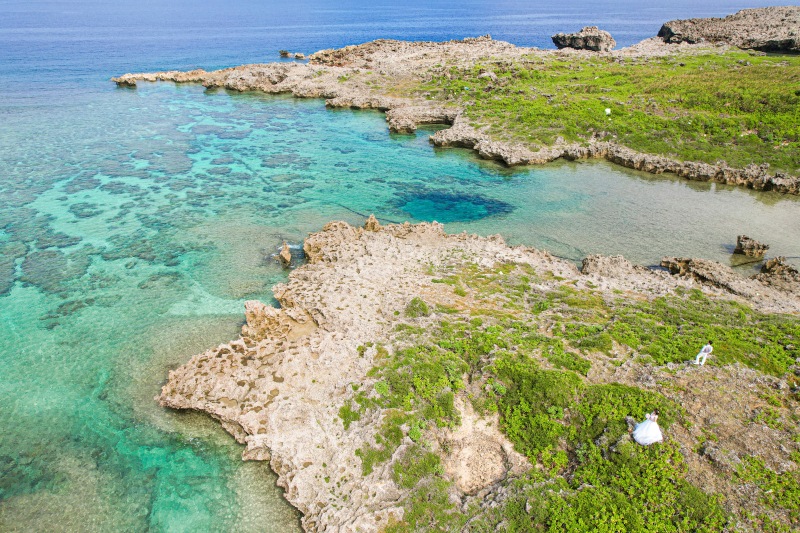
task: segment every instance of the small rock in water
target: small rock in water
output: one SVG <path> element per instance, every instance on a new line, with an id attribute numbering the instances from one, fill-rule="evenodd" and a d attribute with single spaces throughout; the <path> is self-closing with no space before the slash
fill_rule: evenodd
<path id="1" fill-rule="evenodd" d="M 292 258 L 290 249 L 286 241 L 284 241 L 281 251 L 278 255 L 278 258 L 283 267 L 286 268 L 290 266 L 291 260 Z"/>
<path id="2" fill-rule="evenodd" d="M 737 244 L 733 253 L 745 255 L 749 257 L 761 257 L 769 249 L 769 245 L 761 243 L 744 235 L 739 235 L 737 238 Z"/>

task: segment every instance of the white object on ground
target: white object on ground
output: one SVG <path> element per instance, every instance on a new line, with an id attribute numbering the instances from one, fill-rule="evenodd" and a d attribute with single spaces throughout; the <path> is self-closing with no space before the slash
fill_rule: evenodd
<path id="1" fill-rule="evenodd" d="M 649 445 L 663 440 L 663 436 L 657 422 L 657 415 L 653 414 L 646 414 L 646 420 L 636 425 L 632 435 L 636 442 L 642 445 Z"/>

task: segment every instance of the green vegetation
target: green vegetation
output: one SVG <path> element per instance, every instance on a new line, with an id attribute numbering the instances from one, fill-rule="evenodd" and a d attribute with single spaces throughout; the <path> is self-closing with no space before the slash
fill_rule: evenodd
<path id="1" fill-rule="evenodd" d="M 436 305 L 433 311 L 421 300 L 411 302 L 405 314 L 411 318 L 435 314 L 429 321 L 394 327 L 396 348 L 376 347 L 371 387 L 358 388 L 353 400 L 358 408 L 346 403 L 339 412 L 345 427 L 371 409 L 384 413 L 373 442 L 357 450 L 365 476 L 394 457 L 391 473 L 398 486 L 412 490 L 404 503 L 404 519 L 387 524 L 386 531 L 454 531 L 467 525 L 471 531 L 494 531 L 501 522 L 504 531 L 718 531 L 733 527 L 738 518 L 768 531 L 787 531 L 783 516 L 798 524 L 798 475 L 779 476 L 755 460 L 743 463 L 736 480 L 757 485 L 763 506 L 773 515 L 731 517 L 722 510 L 719 497 L 707 494 L 686 480 L 687 466 L 678 443 L 669 439 L 656 446 L 638 447 L 628 436 L 631 419 L 641 421 L 646 413 L 658 408 L 660 425 L 667 433 L 674 424 L 691 427 L 682 408 L 660 393 L 617 383 L 597 384 L 585 380 L 594 360 L 636 357 L 655 364 L 688 361 L 709 337 L 716 342 L 712 364 L 740 363 L 796 382 L 785 372 L 799 354 L 800 322 L 795 317 L 761 314 L 735 302 L 709 299 L 697 290 L 649 300 L 632 300 L 566 285 L 548 285 L 556 276 L 536 274 L 527 266 L 504 264 L 488 270 L 472 265 L 446 272 L 435 280 L 463 291 L 475 304 L 470 314 Z M 498 413 L 501 429 L 517 449 L 536 466 L 525 478 L 505 482 L 508 496 L 497 508 L 474 507 L 465 512 L 450 501 L 451 483 L 444 478 L 439 452 L 426 440 L 430 430 L 460 425 L 454 397 L 461 391 L 479 413 Z M 751 419 L 781 430 L 786 422 L 779 412 L 791 398 L 767 391 L 760 396 L 766 404 Z M 717 440 L 712 428 L 706 428 L 697 445 Z"/>
<path id="2" fill-rule="evenodd" d="M 754 484 L 758 489 L 759 502 L 771 509 L 776 510 L 787 515 L 793 530 L 800 528 L 800 471 L 796 470 L 779 474 L 767 467 L 761 459 L 755 457 L 751 457 L 743 461 L 737 473 L 737 477 L 742 481 Z M 775 532 L 791 531 L 787 527 L 765 514 L 754 518 L 762 531 Z"/>
<path id="3" fill-rule="evenodd" d="M 520 141 L 535 146 L 552 145 L 559 136 L 569 141 L 581 142 L 591 137 L 615 141 L 638 151 L 686 160 L 714 163 L 722 159 L 735 168 L 752 163 L 768 163 L 775 169 L 800 175 L 800 56 L 766 56 L 756 52 L 729 51 L 723 54 L 686 55 L 657 58 L 639 58 L 531 56 L 514 62 L 487 60 L 468 69 L 438 69 L 416 90 L 429 98 L 463 105 L 470 120 L 477 125 L 487 125 L 497 138 Z M 480 75 L 488 71 L 496 74 L 496 80 Z"/>
<path id="4" fill-rule="evenodd" d="M 542 349 L 550 343 L 520 323 L 487 326 L 481 318 L 441 322 L 428 343 L 399 351 L 371 373 L 378 378 L 372 405 L 391 410 L 376 438 L 379 446 L 358 450 L 367 474 L 378 462 L 388 460 L 400 444 L 403 430 L 416 424 L 455 425 L 458 421 L 452 402 L 452 393 L 467 385 L 458 377 L 465 373 L 474 390 L 488 390 L 481 400 L 500 413 L 501 427 L 517 449 L 542 468 L 533 471 L 525 482 L 517 482 L 514 495 L 495 513 L 479 517 L 463 516 L 447 499 L 449 484 L 443 477 L 438 456 L 419 444 L 409 448 L 393 466 L 393 478 L 401 487 L 414 488 L 406 504 L 405 520 L 392 524 L 388 531 L 448 531 L 461 526 L 468 518 L 475 518 L 470 530 L 493 530 L 500 521 L 508 519 L 509 531 L 550 530 L 555 531 L 582 531 L 687 530 L 713 531 L 724 527 L 728 521 L 718 502 L 684 480 L 685 466 L 676 443 L 644 448 L 633 444 L 627 436 L 626 416 L 641 420 L 646 412 L 658 407 L 664 430 L 683 416 L 680 408 L 660 394 L 618 384 L 590 385 L 575 371 L 541 369 Z"/>
<path id="5" fill-rule="evenodd" d="M 442 470 L 439 456 L 426 450 L 420 446 L 413 446 L 406 451 L 402 458 L 393 464 L 393 479 L 400 487 L 411 489 L 421 480 L 429 476 L 437 474 L 442 475 Z"/>
<path id="6" fill-rule="evenodd" d="M 428 306 L 420 297 L 415 297 L 410 301 L 405 310 L 405 316 L 412 318 L 427 316 L 431 313 Z"/>
<path id="7" fill-rule="evenodd" d="M 712 356 L 716 364 L 729 364 L 737 362 L 769 374 L 781 376 L 800 354 L 800 320 L 792 316 L 764 315 L 736 302 L 710 299 L 694 289 L 685 297 L 666 297 L 647 302 L 619 305 L 603 327 L 618 343 L 625 344 L 647 356 L 656 364 L 677 363 L 690 359 L 708 339 L 714 340 L 714 352 Z"/>
<path id="8" fill-rule="evenodd" d="M 350 403 L 345 403 L 339 410 L 339 418 L 343 421 L 344 429 L 347 430 L 352 422 L 359 420 L 361 415 L 358 411 L 352 409 Z"/>

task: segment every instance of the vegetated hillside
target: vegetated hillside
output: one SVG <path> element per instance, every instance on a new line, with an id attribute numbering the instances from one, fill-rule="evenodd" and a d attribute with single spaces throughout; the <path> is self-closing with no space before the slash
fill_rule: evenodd
<path id="1" fill-rule="evenodd" d="M 475 126 L 488 126 L 493 137 L 524 142 L 534 147 L 553 145 L 559 137 L 567 141 L 613 140 L 637 151 L 671 157 L 681 160 L 713 163 L 723 161 L 734 167 L 767 163 L 774 169 L 796 175 L 800 173 L 800 57 L 793 55 L 768 55 L 758 52 L 709 50 L 705 53 L 694 52 L 655 56 L 598 55 L 584 52 L 533 54 L 521 59 L 485 57 L 468 66 L 443 64 L 428 71 L 428 79 L 416 92 L 433 100 L 455 103 L 465 107 L 467 114 Z"/>
<path id="2" fill-rule="evenodd" d="M 376 430 L 374 443 L 358 450 L 365 475 L 389 461 L 394 482 L 410 490 L 403 519 L 392 524 L 385 531 L 497 531 L 669 531 L 787 531 L 800 526 L 800 446 L 798 442 L 798 384 L 796 359 L 800 354 L 800 320 L 795 316 L 761 314 L 738 302 L 712 299 L 695 289 L 652 299 L 582 287 L 524 265 L 504 264 L 491 268 L 457 263 L 429 271 L 433 282 L 453 289 L 449 306 L 441 303 L 441 294 L 412 300 L 398 320 L 392 345 L 361 347 L 376 354 L 372 385 L 361 388 L 339 412 L 345 426 L 378 409 L 390 413 Z M 460 413 L 473 411 L 479 416 L 499 416 L 499 428 L 534 466 L 520 477 L 508 476 L 492 488 L 453 500 L 453 472 L 445 472 L 443 460 L 450 452 L 446 435 L 462 423 Z M 629 436 L 630 424 L 657 408 L 665 442 L 646 447 L 638 445 Z M 709 337 L 716 347 L 710 365 L 700 368 L 686 364 Z M 407 437 L 416 444 L 401 447 Z"/>

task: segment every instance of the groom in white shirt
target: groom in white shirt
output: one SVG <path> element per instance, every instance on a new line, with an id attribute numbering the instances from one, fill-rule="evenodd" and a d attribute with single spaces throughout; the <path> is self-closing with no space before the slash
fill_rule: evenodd
<path id="1" fill-rule="evenodd" d="M 705 363 L 707 356 L 712 353 L 713 349 L 712 342 L 710 339 L 708 342 L 701 350 L 696 356 L 695 361 L 694 359 L 693 364 L 703 366 Z"/>

